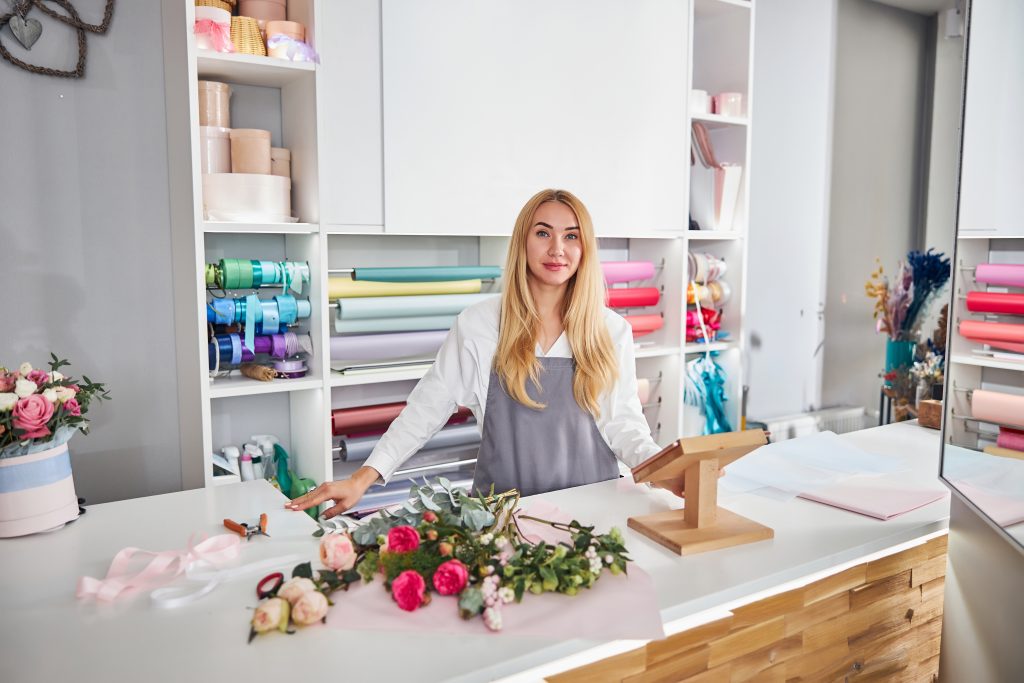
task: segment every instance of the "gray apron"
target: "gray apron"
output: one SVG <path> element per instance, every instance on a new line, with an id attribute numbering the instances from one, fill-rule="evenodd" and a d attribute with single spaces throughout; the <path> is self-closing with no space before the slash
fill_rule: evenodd
<path id="1" fill-rule="evenodd" d="M 492 483 L 496 494 L 514 488 L 525 496 L 618 478 L 619 474 L 615 456 L 601 435 L 592 415 L 579 407 L 573 395 L 574 359 L 561 357 L 541 357 L 540 393 L 530 380 L 526 384 L 528 396 L 547 405 L 543 410 L 535 410 L 521 404 L 507 394 L 495 371 L 491 371 L 482 435 L 472 492 L 489 493 Z"/>

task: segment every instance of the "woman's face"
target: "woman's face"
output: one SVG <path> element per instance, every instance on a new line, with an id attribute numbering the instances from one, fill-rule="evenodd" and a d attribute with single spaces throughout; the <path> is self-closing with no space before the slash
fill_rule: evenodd
<path id="1" fill-rule="evenodd" d="M 529 274 L 540 283 L 555 287 L 565 285 L 577 271 L 582 254 L 582 243 L 579 226 L 575 214 L 570 207 L 560 202 L 550 201 L 541 204 L 536 210 L 526 240 L 526 252 Z"/>

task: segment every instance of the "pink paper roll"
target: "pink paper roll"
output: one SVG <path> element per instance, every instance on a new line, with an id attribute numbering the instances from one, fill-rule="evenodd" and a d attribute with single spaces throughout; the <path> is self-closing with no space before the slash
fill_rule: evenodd
<path id="1" fill-rule="evenodd" d="M 654 264 L 648 261 L 626 261 L 624 262 L 604 262 L 601 264 L 606 283 L 611 284 L 641 280 L 653 279 L 655 271 Z"/>
<path id="2" fill-rule="evenodd" d="M 978 264 L 974 273 L 976 282 L 992 285 L 1015 287 L 1024 287 L 1024 264 Z"/>
<path id="3" fill-rule="evenodd" d="M 1024 451 L 1024 431 L 1014 429 L 1005 427 L 1001 427 L 997 439 L 997 446 L 1018 451 Z"/>
<path id="4" fill-rule="evenodd" d="M 1024 343 L 1024 324 L 1019 324 L 977 321 L 971 320 L 960 320 L 959 331 L 963 337 L 974 340 L 990 340 L 1015 343 L 1019 344 Z"/>
<path id="5" fill-rule="evenodd" d="M 653 314 L 645 315 L 625 316 L 625 318 L 631 325 L 634 338 L 648 334 L 661 329 L 664 323 L 664 319 L 661 315 Z"/>
<path id="6" fill-rule="evenodd" d="M 993 349 L 1008 351 L 1019 354 L 1024 354 L 1024 343 L 1016 343 L 997 340 L 974 338 L 968 338 L 973 342 L 981 344 L 985 344 L 989 346 Z"/>
<path id="7" fill-rule="evenodd" d="M 1024 395 L 1009 394 L 979 389 L 972 392 L 971 399 L 971 408 L 973 417 L 978 420 L 1006 426 L 1024 428 Z"/>

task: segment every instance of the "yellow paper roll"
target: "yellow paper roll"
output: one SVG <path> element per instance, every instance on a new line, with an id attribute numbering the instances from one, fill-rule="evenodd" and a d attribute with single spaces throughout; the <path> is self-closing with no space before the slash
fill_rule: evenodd
<path id="1" fill-rule="evenodd" d="M 1024 451 L 1020 451 L 996 446 L 987 446 L 983 449 L 985 453 L 1002 457 L 1006 457 L 1024 460 Z"/>
<path id="2" fill-rule="evenodd" d="M 396 283 L 388 282 L 362 281 L 354 281 L 347 277 L 330 277 L 329 282 L 329 299 L 364 297 L 451 294 L 467 294 L 480 293 L 482 286 L 481 279 L 454 281 Z"/>

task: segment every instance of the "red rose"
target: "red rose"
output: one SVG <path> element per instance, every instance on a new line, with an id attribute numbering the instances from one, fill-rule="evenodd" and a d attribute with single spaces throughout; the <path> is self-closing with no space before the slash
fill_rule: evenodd
<path id="1" fill-rule="evenodd" d="M 412 526 L 397 526 L 389 530 L 387 541 L 387 546 L 388 552 L 397 553 L 403 553 L 415 551 L 419 547 L 420 541 L 418 532 Z"/>
<path id="2" fill-rule="evenodd" d="M 50 383 L 50 374 L 42 370 L 33 370 L 24 378 L 33 382 L 41 388 L 44 385 Z"/>
<path id="3" fill-rule="evenodd" d="M 423 517 L 423 521 L 430 523 L 434 523 L 438 521 L 437 515 L 433 512 L 428 510 L 428 511 L 424 512 Z"/>
<path id="4" fill-rule="evenodd" d="M 392 591 L 393 597 L 401 609 L 408 611 L 414 611 L 424 604 L 426 586 L 423 577 L 414 570 L 407 570 L 399 574 L 392 583 Z"/>
<path id="5" fill-rule="evenodd" d="M 13 409 L 13 427 L 24 431 L 19 437 L 23 439 L 38 438 L 50 435 L 51 431 L 47 428 L 46 424 L 52 416 L 54 411 L 54 405 L 40 394 L 33 394 L 18 400 Z"/>
<path id="6" fill-rule="evenodd" d="M 457 559 L 453 559 L 445 562 L 438 567 L 434 575 L 433 580 L 434 587 L 440 595 L 456 595 L 462 592 L 468 580 L 468 571 L 465 565 Z"/>

